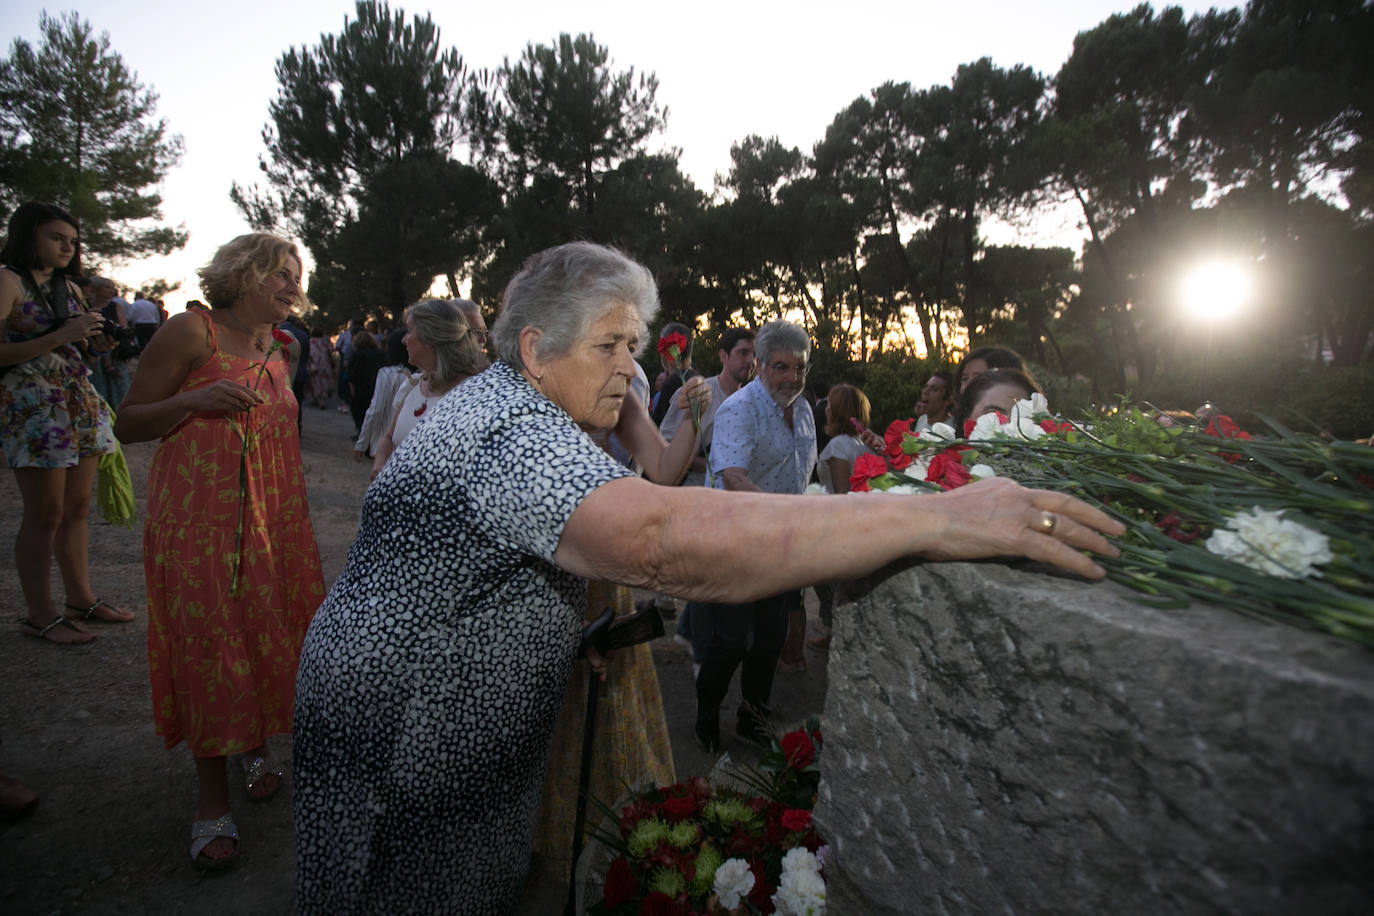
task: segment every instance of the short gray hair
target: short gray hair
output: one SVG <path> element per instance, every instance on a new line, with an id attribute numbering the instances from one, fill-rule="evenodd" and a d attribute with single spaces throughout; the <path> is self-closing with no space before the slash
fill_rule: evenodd
<path id="1" fill-rule="evenodd" d="M 459 299 L 449 300 L 460 309 L 464 313 L 468 315 L 476 314 L 480 315 L 480 306 L 471 299 Z"/>
<path id="2" fill-rule="evenodd" d="M 755 357 L 760 364 L 767 364 L 775 354 L 780 352 L 801 354 L 804 360 L 809 358 L 811 343 L 806 331 L 798 325 L 782 320 L 775 320 L 761 326 L 755 336 Z"/>
<path id="3" fill-rule="evenodd" d="M 527 326 L 542 331 L 536 350 L 541 359 L 561 357 L 586 336 L 592 324 L 606 313 L 614 302 L 629 304 L 637 311 L 641 346 L 648 336 L 648 324 L 656 315 L 659 305 L 657 287 L 649 270 L 615 249 L 588 242 L 572 242 L 536 253 L 528 258 L 506 287 L 502 307 L 491 334 L 498 357 L 513 366 L 523 368 L 520 352 L 520 332 Z"/>
<path id="4" fill-rule="evenodd" d="M 486 368 L 488 362 L 475 338 L 469 334 L 469 325 L 460 310 L 461 300 L 426 299 L 409 306 L 405 314 L 413 320 L 416 336 L 434 351 L 435 367 L 429 374 L 430 381 L 442 387 L 465 375 L 474 375 Z"/>

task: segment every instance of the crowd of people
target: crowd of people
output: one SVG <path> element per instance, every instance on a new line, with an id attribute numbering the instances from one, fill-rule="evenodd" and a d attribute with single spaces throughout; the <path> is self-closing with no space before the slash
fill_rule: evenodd
<path id="1" fill-rule="evenodd" d="M 25 503 L 15 559 L 27 608 L 24 631 L 55 643 L 89 642 L 85 619 L 123 623 L 135 615 L 95 596 L 85 575 L 86 513 L 96 460 L 122 442 L 158 441 L 149 476 L 143 553 L 154 726 L 168 748 L 186 744 L 199 780 L 189 856 L 201 868 L 224 869 L 237 858 L 240 840 L 228 797 L 228 758 L 237 757 L 249 796 L 268 799 L 286 779 L 265 743 L 271 734 L 292 733 L 298 908 L 303 912 L 509 912 L 535 850 L 564 867 L 573 842 L 567 782 L 583 738 L 568 715 L 596 677 L 612 705 L 593 749 L 595 787 L 675 779 L 652 657 L 645 646 L 578 661 L 584 624 L 608 608 L 631 615 L 630 586 L 687 602 L 678 623 L 697 661 L 696 737 L 707 750 L 720 748 L 722 707 L 740 670 L 736 733 L 758 743 L 773 735 L 773 675 L 803 651 L 802 588 L 846 581 L 905 555 L 937 560 L 1025 555 L 1094 579 L 1104 574 L 1085 551 L 1112 555 L 1117 522 L 1073 498 L 994 480 L 931 497 L 864 495 L 835 500 L 802 495 L 816 474 L 828 494 L 844 494 L 855 457 L 883 444 L 868 428 L 868 398 L 853 384 L 836 384 L 815 408 L 803 398 L 812 346 L 803 327 L 782 321 L 724 331 L 717 342 L 722 372 L 707 380 L 690 368 L 691 328 L 679 325 L 649 337 L 659 303 L 653 276 L 620 251 L 574 241 L 533 255 L 507 284 L 489 337 L 480 307 L 464 300 L 425 300 L 408 307 L 400 335 L 352 327 L 341 345 L 294 319 L 306 310 L 299 255 L 291 242 L 260 232 L 233 239 L 199 273 L 204 304 L 164 321 L 146 337 L 115 415 L 91 381 L 93 363 L 116 347 L 99 293 L 86 300 L 68 273 L 80 245 L 77 221 L 57 209 L 26 203 L 11 220 L 0 275 L 2 443 Z M 358 429 L 352 452 L 374 466 L 346 567 L 326 591 L 308 508 L 299 450 L 300 403 L 320 405 L 343 391 Z M 930 379 L 917 409 L 928 423 L 977 414 L 1034 380 L 1004 363 L 1005 351 L 974 351 L 955 376 Z M 688 345 L 659 348 L 665 377 L 656 402 L 637 354 L 659 337 Z M 66 591 L 63 608 L 50 595 L 47 571 L 56 557 Z"/>

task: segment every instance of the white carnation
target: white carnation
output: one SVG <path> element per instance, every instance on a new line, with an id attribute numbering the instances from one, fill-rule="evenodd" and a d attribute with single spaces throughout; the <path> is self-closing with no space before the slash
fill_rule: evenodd
<path id="1" fill-rule="evenodd" d="M 1039 392 L 1034 392 L 1031 396 L 1030 401 L 1032 409 L 1032 413 L 1036 415 L 1048 414 L 1049 410 L 1047 400 L 1043 394 Z"/>
<path id="2" fill-rule="evenodd" d="M 1281 513 L 1255 507 L 1249 512 L 1239 513 L 1228 521 L 1225 529 L 1217 529 L 1205 543 L 1209 551 L 1269 575 L 1281 578 L 1296 579 L 1320 575 L 1316 565 L 1330 562 L 1333 558 L 1326 535 L 1284 518 Z"/>
<path id="3" fill-rule="evenodd" d="M 817 483 L 811 483 L 805 488 L 803 495 L 827 495 L 823 486 Z"/>
<path id="4" fill-rule="evenodd" d="M 1014 438 L 1036 439 L 1044 435 L 1044 431 L 1034 419 L 1037 412 L 1034 402 L 1030 399 L 1022 399 L 1013 406 L 1009 421 L 1001 427 L 1001 433 Z"/>
<path id="5" fill-rule="evenodd" d="M 977 480 L 998 476 L 995 471 L 990 465 L 982 463 L 976 463 L 969 470 L 971 477 Z"/>
<path id="6" fill-rule="evenodd" d="M 978 417 L 973 429 L 967 438 L 971 441 L 989 440 L 995 438 L 1001 431 L 1001 421 L 995 412 L 989 412 Z"/>
<path id="7" fill-rule="evenodd" d="M 730 858 L 717 868 L 714 878 L 713 889 L 723 907 L 728 910 L 736 908 L 742 899 L 752 891 L 755 881 L 753 874 L 745 860 L 737 858 Z"/>
<path id="8" fill-rule="evenodd" d="M 929 465 L 929 459 L 922 458 L 918 458 L 900 472 L 913 479 L 921 481 L 925 481 L 927 476 Z"/>
<path id="9" fill-rule="evenodd" d="M 925 441 L 948 441 L 956 438 L 956 432 L 950 424 L 943 422 L 938 422 L 933 424 L 927 429 L 921 431 L 918 435 L 919 439 Z"/>
<path id="10" fill-rule="evenodd" d="M 913 485 L 901 484 L 889 487 L 884 490 L 879 490 L 875 488 L 872 492 L 877 492 L 895 495 L 914 495 L 926 492 L 925 488 L 920 488 Z"/>
<path id="11" fill-rule="evenodd" d="M 787 853 L 782 861 L 782 872 L 778 890 L 771 898 L 777 912 L 783 916 L 823 916 L 825 911 L 826 889 L 820 873 L 820 863 L 816 856 L 803 847 L 797 847 Z"/>

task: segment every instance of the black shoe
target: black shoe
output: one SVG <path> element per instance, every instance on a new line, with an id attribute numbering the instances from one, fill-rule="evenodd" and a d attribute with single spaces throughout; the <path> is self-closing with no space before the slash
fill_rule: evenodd
<path id="1" fill-rule="evenodd" d="M 721 747 L 720 736 L 718 727 L 714 729 L 703 729 L 699 724 L 694 727 L 694 734 L 698 747 L 705 753 L 714 755 L 719 753 Z"/>
<path id="2" fill-rule="evenodd" d="M 741 715 L 737 717 L 736 732 L 739 737 L 766 750 L 770 750 L 773 742 L 773 736 L 765 721 L 750 715 Z"/>

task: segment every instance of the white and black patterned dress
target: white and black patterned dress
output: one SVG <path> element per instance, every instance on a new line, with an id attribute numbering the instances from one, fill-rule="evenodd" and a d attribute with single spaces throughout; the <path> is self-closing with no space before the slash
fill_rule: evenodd
<path id="1" fill-rule="evenodd" d="M 549 739 L 579 641 L 586 583 L 551 563 L 563 528 L 576 506 L 596 488 L 627 473 L 515 370 L 500 361 L 444 398 L 398 448 L 365 496 L 359 530 L 344 571 L 313 621 L 302 650 L 294 720 L 295 812 L 298 908 L 303 913 L 506 913 L 515 904 L 525 874 Z"/>

